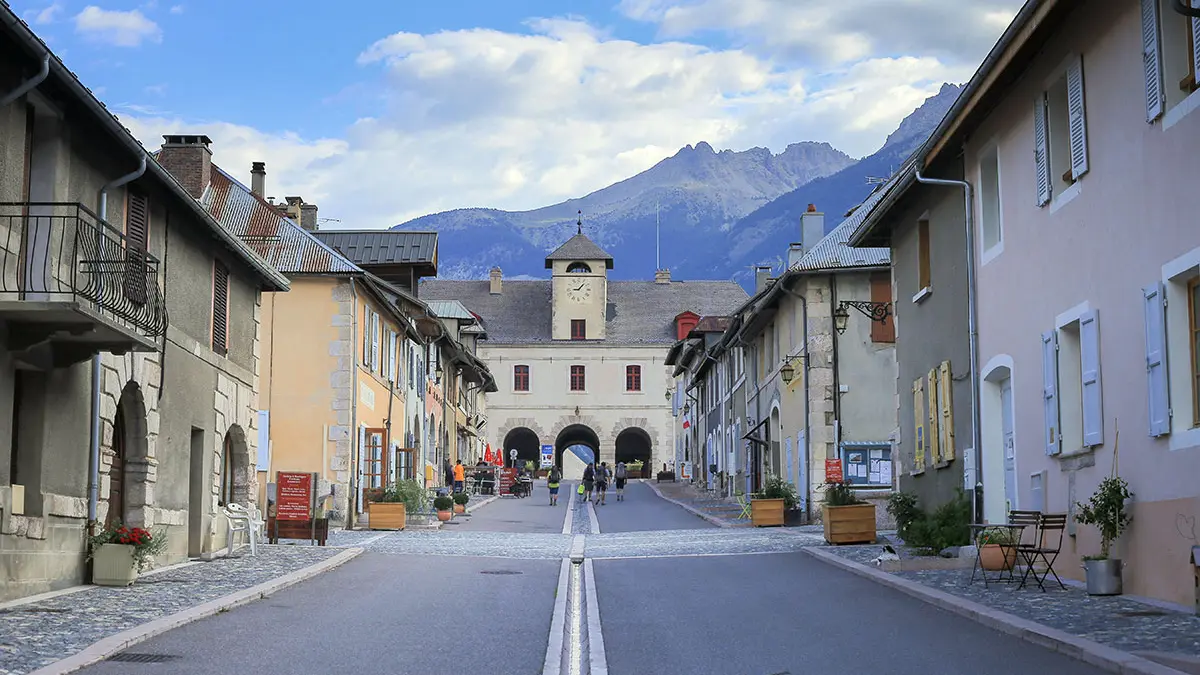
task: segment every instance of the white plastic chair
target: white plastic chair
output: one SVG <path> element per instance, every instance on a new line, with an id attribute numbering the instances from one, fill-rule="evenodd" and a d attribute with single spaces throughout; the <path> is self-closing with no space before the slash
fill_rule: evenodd
<path id="1" fill-rule="evenodd" d="M 230 554 L 234 549 L 234 534 L 238 532 L 246 532 L 252 556 L 257 556 L 257 545 L 261 530 L 264 523 L 261 518 L 261 514 L 256 506 L 252 504 L 247 508 L 235 503 L 230 503 L 224 507 L 224 512 L 227 518 L 227 541 Z"/>

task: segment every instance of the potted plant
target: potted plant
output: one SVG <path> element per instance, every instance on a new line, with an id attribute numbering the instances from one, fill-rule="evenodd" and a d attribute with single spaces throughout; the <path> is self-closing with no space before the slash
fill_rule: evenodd
<path id="1" fill-rule="evenodd" d="M 453 494 L 452 498 L 454 505 L 453 510 L 455 514 L 466 514 L 466 505 L 469 501 L 469 494 L 463 492 Z"/>
<path id="2" fill-rule="evenodd" d="M 1112 544 L 1118 539 L 1129 523 L 1130 517 L 1126 510 L 1126 502 L 1132 496 L 1125 480 L 1114 475 L 1103 480 L 1087 504 L 1077 502 L 1077 523 L 1096 526 L 1101 532 L 1101 555 L 1085 556 L 1083 560 L 1086 577 L 1087 592 L 1091 595 L 1116 595 L 1122 593 L 1122 559 L 1109 557 Z"/>
<path id="3" fill-rule="evenodd" d="M 440 495 L 434 499 L 433 505 L 437 513 L 438 519 L 443 522 L 449 521 L 453 516 L 452 510 L 454 502 L 451 497 L 444 495 Z"/>
<path id="4" fill-rule="evenodd" d="M 407 518 L 407 495 L 401 489 L 399 483 L 392 483 L 385 489 L 376 492 L 368 503 L 368 527 L 373 530 L 404 530 Z"/>
<path id="5" fill-rule="evenodd" d="M 93 562 L 92 584 L 107 586 L 129 586 L 136 580 L 139 572 L 149 565 L 153 558 L 164 550 L 166 543 L 165 528 L 154 534 L 140 527 L 129 528 L 118 522 L 107 526 L 99 533 L 89 538 L 90 558 Z"/>
<path id="6" fill-rule="evenodd" d="M 985 530 L 979 537 L 977 542 L 980 565 L 984 570 L 995 571 L 1007 571 L 1012 569 L 1016 559 L 1016 546 L 1018 537 L 1017 533 L 1006 529 L 997 529 L 993 530 Z"/>
<path id="7" fill-rule="evenodd" d="M 822 508 L 824 537 L 827 542 L 833 544 L 856 543 L 874 543 L 877 535 L 876 528 L 875 505 L 857 498 L 851 484 L 843 482 L 826 483 Z"/>
<path id="8" fill-rule="evenodd" d="M 780 476 L 769 473 L 761 491 L 751 497 L 751 517 L 752 523 L 755 527 L 770 526 L 782 526 L 785 522 L 785 511 L 796 507 L 798 499 L 795 487 Z"/>

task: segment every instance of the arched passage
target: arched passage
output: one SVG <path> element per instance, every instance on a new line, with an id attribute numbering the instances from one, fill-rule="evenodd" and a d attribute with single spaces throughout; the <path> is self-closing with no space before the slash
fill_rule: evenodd
<path id="1" fill-rule="evenodd" d="M 256 468 L 252 465 L 244 430 L 237 424 L 231 426 L 223 437 L 219 455 L 218 494 L 218 505 L 234 503 L 244 506 L 250 502 L 250 477 Z"/>
<path id="2" fill-rule="evenodd" d="M 615 462 L 623 462 L 627 465 L 638 461 L 642 462 L 643 468 L 641 473 L 631 471 L 630 475 L 636 477 L 650 474 L 652 443 L 649 434 L 641 428 L 635 427 L 629 427 L 619 433 L 615 441 Z"/>
<path id="3" fill-rule="evenodd" d="M 572 424 L 563 429 L 558 435 L 555 441 L 555 462 L 557 466 L 563 467 L 563 455 L 566 450 L 575 446 L 580 446 L 590 450 L 593 461 L 599 458 L 600 444 L 598 436 L 590 427 L 580 424 Z M 581 457 L 581 462 L 586 462 Z"/>
<path id="4" fill-rule="evenodd" d="M 111 444 L 108 449 L 109 466 L 107 472 L 109 487 L 107 496 L 108 510 L 105 519 L 106 526 L 119 522 L 134 526 L 145 525 L 145 508 L 147 500 L 146 461 L 148 454 L 148 441 L 146 429 L 146 411 L 141 389 L 136 382 L 130 381 L 125 386 L 118 401 L 112 424 Z"/>
<path id="5" fill-rule="evenodd" d="M 522 465 L 527 461 L 540 462 L 540 440 L 535 432 L 525 427 L 517 427 L 507 433 L 503 441 L 503 459 L 506 466 L 514 466 L 510 457 L 511 450 L 517 450 L 518 466 Z"/>

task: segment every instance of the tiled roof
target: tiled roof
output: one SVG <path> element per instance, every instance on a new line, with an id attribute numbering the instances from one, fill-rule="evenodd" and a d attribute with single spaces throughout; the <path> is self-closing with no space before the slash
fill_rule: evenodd
<path id="1" fill-rule="evenodd" d="M 425 264 L 436 265 L 438 238 L 437 232 L 418 232 L 387 230 L 331 230 L 317 232 L 316 236 L 351 260 L 360 265 L 413 264 Z"/>
<path id="2" fill-rule="evenodd" d="M 279 212 L 271 205 L 214 164 L 211 182 L 201 201 L 206 210 L 223 226 L 279 271 L 291 274 L 313 273 L 317 274 L 358 273 L 362 270 Z"/>
<path id="3" fill-rule="evenodd" d="M 673 344 L 677 337 L 673 318 L 687 309 L 701 315 L 726 316 L 746 301 L 748 295 L 737 283 L 730 281 L 690 281 L 661 284 L 650 281 L 609 281 L 605 344 Z M 551 341 L 552 293 L 550 280 L 506 280 L 501 294 L 491 295 L 489 281 L 470 281 L 427 279 L 420 282 L 419 297 L 429 302 L 440 300 L 458 300 L 486 323 L 490 342 L 494 344 L 526 344 Z"/>
<path id="4" fill-rule="evenodd" d="M 852 214 L 825 236 L 795 264 L 790 267 L 788 271 L 814 271 L 881 266 L 890 265 L 890 250 L 886 248 L 851 248 L 847 243 L 866 216 L 882 197 L 886 190 L 877 188 L 867 199 L 854 210 Z"/>
<path id="5" fill-rule="evenodd" d="M 584 234 L 580 233 L 571 237 L 558 248 L 546 257 L 546 269 L 552 268 L 552 261 L 570 260 L 572 261 L 603 260 L 609 270 L 613 268 L 613 257 Z"/>

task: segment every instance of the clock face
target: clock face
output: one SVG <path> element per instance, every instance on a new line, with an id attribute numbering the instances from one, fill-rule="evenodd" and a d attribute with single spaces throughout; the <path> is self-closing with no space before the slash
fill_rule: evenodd
<path id="1" fill-rule="evenodd" d="M 569 280 L 566 292 L 566 296 L 571 300 L 580 303 L 586 301 L 591 296 L 591 286 L 588 280 Z"/>

